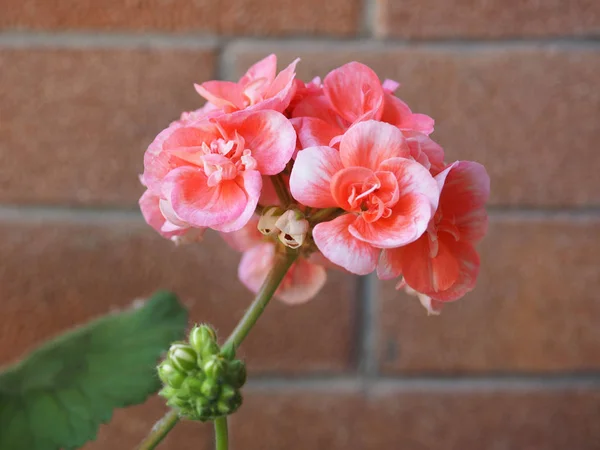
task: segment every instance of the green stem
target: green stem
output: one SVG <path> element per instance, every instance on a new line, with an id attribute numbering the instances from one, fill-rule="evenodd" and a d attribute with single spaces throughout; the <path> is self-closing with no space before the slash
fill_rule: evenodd
<path id="1" fill-rule="evenodd" d="M 314 214 L 310 215 L 308 219 L 311 224 L 314 224 L 332 219 L 338 216 L 340 212 L 344 211 L 339 208 L 333 207 L 331 208 L 327 208 L 319 210 Z"/>
<path id="2" fill-rule="evenodd" d="M 179 421 L 179 417 L 177 411 L 171 410 L 161 419 L 155 424 L 150 433 L 143 442 L 139 445 L 138 450 L 152 450 L 159 444 Z"/>
<path id="3" fill-rule="evenodd" d="M 274 265 L 268 275 L 256 296 L 254 301 L 223 346 L 232 345 L 237 348 L 248 334 L 259 318 L 282 281 L 287 272 L 298 256 L 298 252 L 284 247 L 276 253 Z M 150 433 L 140 445 L 137 450 L 153 450 L 165 437 L 178 422 L 179 418 L 177 411 L 171 410 L 153 427 Z M 216 450 L 228 450 L 227 425 L 227 417 L 222 417 L 215 420 Z"/>
<path id="4" fill-rule="evenodd" d="M 283 208 L 287 208 L 293 201 L 291 196 L 281 174 L 277 174 L 279 175 L 271 176 L 270 178 L 273 184 L 274 188 Z"/>
<path id="5" fill-rule="evenodd" d="M 283 279 L 286 273 L 298 256 L 298 252 L 285 248 L 283 252 L 275 254 L 276 261 L 250 307 L 227 340 L 224 346 L 233 344 L 237 348 L 245 338 L 255 324 L 267 305 Z"/>
<path id="6" fill-rule="evenodd" d="M 217 418 L 214 422 L 216 450 L 228 450 L 228 433 L 227 416 Z"/>

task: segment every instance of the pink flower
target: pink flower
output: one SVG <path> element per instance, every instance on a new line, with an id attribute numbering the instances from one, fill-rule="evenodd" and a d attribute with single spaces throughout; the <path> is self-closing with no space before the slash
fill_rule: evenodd
<path id="1" fill-rule="evenodd" d="M 221 234 L 225 241 L 233 248 L 243 253 L 238 269 L 238 275 L 243 284 L 254 293 L 258 292 L 275 262 L 276 245 L 274 241 L 264 240 L 263 236 L 257 229 L 258 220 L 255 216 L 244 228 L 235 232 Z M 314 297 L 322 288 L 326 280 L 326 271 L 324 267 L 304 258 L 300 257 L 291 267 L 274 295 L 285 303 L 292 304 L 305 303 Z"/>
<path id="2" fill-rule="evenodd" d="M 391 125 L 375 121 L 365 121 L 355 125 L 347 131 L 341 139 L 339 151 L 325 146 L 307 148 L 299 152 L 292 171 L 290 182 L 291 193 L 295 199 L 304 205 L 316 208 L 341 208 L 345 213 L 331 221 L 317 224 L 313 230 L 314 242 L 325 257 L 353 273 L 366 274 L 375 270 L 381 248 L 395 248 L 415 241 L 423 234 L 438 203 L 439 187 L 427 169 L 411 159 L 408 143 L 400 130 Z"/>
<path id="3" fill-rule="evenodd" d="M 289 104 L 294 93 L 294 86 L 295 68 L 299 60 L 298 58 L 276 76 L 277 57 L 272 54 L 252 66 L 238 82 L 220 81 L 210 81 L 195 85 L 196 91 L 210 103 L 224 112 L 229 113 L 246 109 L 253 110 L 274 110 L 282 113 Z"/>
<path id="4" fill-rule="evenodd" d="M 145 169 L 142 179 L 153 194 L 165 200 L 178 220 L 192 227 L 209 227 L 222 231 L 232 231 L 242 228 L 254 213 L 262 188 L 262 175 L 275 175 L 283 170 L 295 150 L 296 137 L 292 126 L 282 114 L 274 111 L 257 111 L 237 113 L 185 124 L 175 123 L 158 135 L 147 151 L 145 157 Z"/>
<path id="5" fill-rule="evenodd" d="M 439 206 L 425 233 L 417 241 L 400 248 L 388 249 L 383 252 L 378 268 L 378 278 L 388 279 L 403 275 L 405 284 L 416 292 L 423 303 L 429 301 L 431 309 L 439 311 L 441 305 L 434 303 L 456 300 L 474 288 L 479 270 L 479 258 L 474 246 L 486 234 L 488 221 L 485 204 L 489 196 L 490 181 L 484 167 L 478 163 L 467 161 L 461 161 L 452 164 L 435 177 L 441 188 Z M 426 296 L 429 300 L 423 300 L 420 296 Z"/>
<path id="6" fill-rule="evenodd" d="M 302 147 L 319 146 L 335 146 L 339 141 L 339 137 L 350 127 L 358 122 L 373 119 L 389 123 L 403 130 L 417 132 L 427 135 L 433 131 L 433 119 L 423 114 L 414 114 L 404 102 L 392 94 L 399 84 L 391 80 L 386 80 L 382 84 L 376 74 L 366 65 L 356 62 L 351 62 L 329 73 L 324 80 L 322 91 L 311 85 L 311 90 L 303 91 L 304 98 L 299 101 L 292 111 L 292 120 Z"/>

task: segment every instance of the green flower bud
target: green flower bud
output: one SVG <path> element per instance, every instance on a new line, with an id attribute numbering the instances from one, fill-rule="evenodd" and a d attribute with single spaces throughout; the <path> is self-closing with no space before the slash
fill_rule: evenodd
<path id="1" fill-rule="evenodd" d="M 230 414 L 231 410 L 230 406 L 225 402 L 221 401 L 219 401 L 216 406 L 216 409 L 219 415 L 226 415 Z"/>
<path id="2" fill-rule="evenodd" d="M 229 401 L 235 397 L 237 392 L 234 388 L 228 385 L 224 385 L 221 390 L 220 397 L 221 400 L 225 401 Z"/>
<path id="3" fill-rule="evenodd" d="M 191 394 L 197 396 L 202 394 L 203 379 L 194 376 L 194 377 L 191 376 L 187 378 L 186 383 L 188 389 Z"/>
<path id="4" fill-rule="evenodd" d="M 178 370 L 183 372 L 187 372 L 197 367 L 197 354 L 191 346 L 182 343 L 178 343 L 171 346 L 168 353 L 168 358 L 172 366 Z"/>
<path id="5" fill-rule="evenodd" d="M 175 408 L 184 408 L 188 407 L 188 400 L 186 399 L 176 397 L 172 397 L 168 399 L 167 404 L 169 406 Z"/>
<path id="6" fill-rule="evenodd" d="M 216 380 L 220 378 L 225 374 L 226 368 L 226 360 L 217 356 L 213 356 L 203 362 L 202 370 L 203 370 L 207 377 Z"/>
<path id="7" fill-rule="evenodd" d="M 218 345 L 215 341 L 210 341 L 205 344 L 201 352 L 200 353 L 200 359 L 203 360 L 208 359 L 215 355 L 219 354 L 220 350 Z"/>
<path id="8" fill-rule="evenodd" d="M 174 388 L 180 387 L 186 379 L 186 375 L 173 367 L 169 362 L 165 361 L 158 368 L 158 373 L 161 380 L 166 384 Z"/>
<path id="9" fill-rule="evenodd" d="M 228 381 L 234 388 L 241 388 L 245 384 L 247 376 L 246 368 L 244 363 L 240 360 L 234 360 L 229 362 L 227 375 Z"/>
<path id="10" fill-rule="evenodd" d="M 208 325 L 201 325 L 199 326 L 195 326 L 191 331 L 189 335 L 189 343 L 198 354 L 201 354 L 205 346 L 211 342 L 216 344 L 217 337 L 215 331 Z"/>
<path id="11" fill-rule="evenodd" d="M 202 395 L 209 399 L 216 399 L 219 395 L 220 391 L 220 387 L 217 382 L 209 378 L 204 381 L 201 389 Z"/>

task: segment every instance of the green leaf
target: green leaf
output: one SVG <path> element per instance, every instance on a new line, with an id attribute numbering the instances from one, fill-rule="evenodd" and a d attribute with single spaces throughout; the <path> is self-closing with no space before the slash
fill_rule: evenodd
<path id="1" fill-rule="evenodd" d="M 141 403 L 161 387 L 155 370 L 157 359 L 168 347 L 170 343 L 183 337 L 187 321 L 187 313 L 172 293 L 161 292 L 156 294 L 142 306 L 106 316 L 64 334 L 36 349 L 24 360 L 0 373 L 0 450 L 48 450 L 75 449 L 95 438 L 100 424 L 108 422 L 114 409 Z"/>

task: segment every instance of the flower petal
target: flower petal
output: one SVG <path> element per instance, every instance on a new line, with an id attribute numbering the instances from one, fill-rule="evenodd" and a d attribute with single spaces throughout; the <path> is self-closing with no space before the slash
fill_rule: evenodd
<path id="1" fill-rule="evenodd" d="M 327 277 L 325 268 L 320 265 L 314 264 L 301 257 L 289 270 L 280 287 L 274 295 L 287 304 L 299 304 L 304 303 L 310 300 L 321 290 L 325 283 Z"/>
<path id="2" fill-rule="evenodd" d="M 387 159 L 398 157 L 402 157 L 406 158 L 410 157 L 410 151 L 405 138 L 400 130 L 393 126 L 385 123 L 374 121 L 368 121 L 355 124 L 343 135 L 340 145 L 340 156 L 345 167 L 361 166 L 369 168 L 374 171 L 379 169 L 380 164 Z"/>
<path id="3" fill-rule="evenodd" d="M 245 208 L 241 212 L 235 219 L 229 222 L 221 224 L 221 223 L 213 225 L 213 228 L 222 232 L 229 232 L 238 230 L 245 226 L 252 217 L 256 209 L 261 192 L 262 184 L 262 178 L 259 172 L 255 170 L 245 171 L 242 176 L 243 186 L 242 190 L 245 194 L 246 198 Z M 222 183 L 224 187 L 234 183 L 229 182 L 227 183 Z M 237 191 L 235 191 L 235 195 L 238 195 Z"/>
<path id="4" fill-rule="evenodd" d="M 427 135 L 432 133 L 434 129 L 434 120 L 425 114 L 414 114 L 406 103 L 392 94 L 386 92 L 384 99 L 384 106 L 381 121 L 391 124 L 401 129 L 417 131 Z"/>
<path id="5" fill-rule="evenodd" d="M 329 146 L 329 144 L 333 138 L 343 133 L 344 131 L 318 118 L 306 117 L 299 118 L 291 119 L 291 121 L 296 131 L 301 148 L 304 148 L 318 146 Z"/>
<path id="6" fill-rule="evenodd" d="M 340 116 L 351 123 L 359 119 L 363 120 L 380 119 L 383 108 L 383 98 L 384 92 L 379 79 L 373 70 L 363 64 L 356 62 L 350 62 L 329 73 L 325 78 L 323 83 L 324 92 L 330 103 Z"/>
<path id="7" fill-rule="evenodd" d="M 384 249 L 381 253 L 378 263 L 377 270 L 377 277 L 381 280 L 388 280 L 396 278 L 402 274 L 402 248 L 394 248 L 392 249 Z"/>
<path id="8" fill-rule="evenodd" d="M 210 81 L 200 84 L 195 84 L 194 86 L 198 94 L 214 105 L 227 110 L 238 110 L 244 108 L 244 99 L 242 86 L 235 82 L 223 81 Z"/>
<path id="9" fill-rule="evenodd" d="M 238 83 L 244 86 L 258 79 L 263 78 L 265 79 L 267 83 L 271 83 L 275 79 L 277 63 L 277 58 L 275 54 L 271 54 L 251 66 L 244 75 L 240 79 Z"/>
<path id="10" fill-rule="evenodd" d="M 259 217 L 253 216 L 244 227 L 236 231 L 226 233 L 222 232 L 220 234 L 224 241 L 234 249 L 241 252 L 246 251 L 260 244 L 264 243 L 263 236 L 259 231 L 257 227 Z"/>
<path id="11" fill-rule="evenodd" d="M 244 138 L 247 148 L 251 150 L 252 156 L 257 161 L 257 170 L 264 175 L 275 175 L 283 170 L 295 151 L 296 145 L 296 135 L 293 127 L 284 115 L 275 111 L 265 110 L 233 114 L 219 122 L 227 133 L 232 137 L 236 132 Z"/>
<path id="12" fill-rule="evenodd" d="M 355 209 L 349 202 L 351 196 L 356 190 L 356 186 L 362 186 L 364 182 L 369 182 L 372 184 L 378 183 L 379 181 L 372 170 L 364 167 L 350 167 L 338 171 L 331 179 L 330 186 L 331 194 L 335 200 L 335 204 L 348 211 Z"/>
<path id="13" fill-rule="evenodd" d="M 257 293 L 267 276 L 274 263 L 275 247 L 274 243 L 262 243 L 251 248 L 243 253 L 238 269 L 238 276 L 241 282 L 251 291 Z"/>
<path id="14" fill-rule="evenodd" d="M 244 191 L 239 187 L 235 181 L 225 181 L 214 187 L 207 186 L 208 180 L 203 170 L 190 167 L 181 167 L 172 171 L 165 180 L 164 187 L 170 194 L 171 203 L 176 214 L 183 220 L 194 226 L 203 227 L 211 227 L 229 222 L 235 219 L 245 210 L 248 200 Z"/>
<path id="15" fill-rule="evenodd" d="M 453 251 L 453 247 L 448 245 L 452 239 L 439 239 L 437 255 L 431 258 L 429 239 L 428 235 L 424 235 L 417 241 L 403 248 L 402 257 L 402 273 L 408 285 L 417 291 L 433 297 L 438 294 L 449 289 L 459 278 L 460 269 L 459 260 Z"/>
<path id="16" fill-rule="evenodd" d="M 397 179 L 400 196 L 411 194 L 421 194 L 429 200 L 431 207 L 430 216 L 437 209 L 440 196 L 440 188 L 438 182 L 433 178 L 428 170 L 420 164 L 412 160 L 404 158 L 391 158 L 381 163 L 379 170 L 384 171 L 392 172 Z M 405 205 L 408 206 L 412 204 L 413 200 L 409 200 Z M 418 220 L 425 220 L 421 216 Z"/>
<path id="17" fill-rule="evenodd" d="M 324 256 L 334 263 L 355 274 L 362 275 L 366 275 L 376 269 L 379 250 L 366 243 L 359 240 L 350 234 L 348 227 L 356 220 L 356 216 L 349 214 L 345 214 L 329 222 L 318 223 L 313 230 L 313 236 L 315 243 Z"/>
<path id="18" fill-rule="evenodd" d="M 334 175 L 343 168 L 338 152 L 332 148 L 323 146 L 321 147 L 312 147 L 301 150 L 298 154 L 293 167 L 290 180 L 290 190 L 292 195 L 296 200 L 304 205 L 311 207 L 322 208 L 334 207 L 338 205 L 331 193 L 331 180 Z"/>

